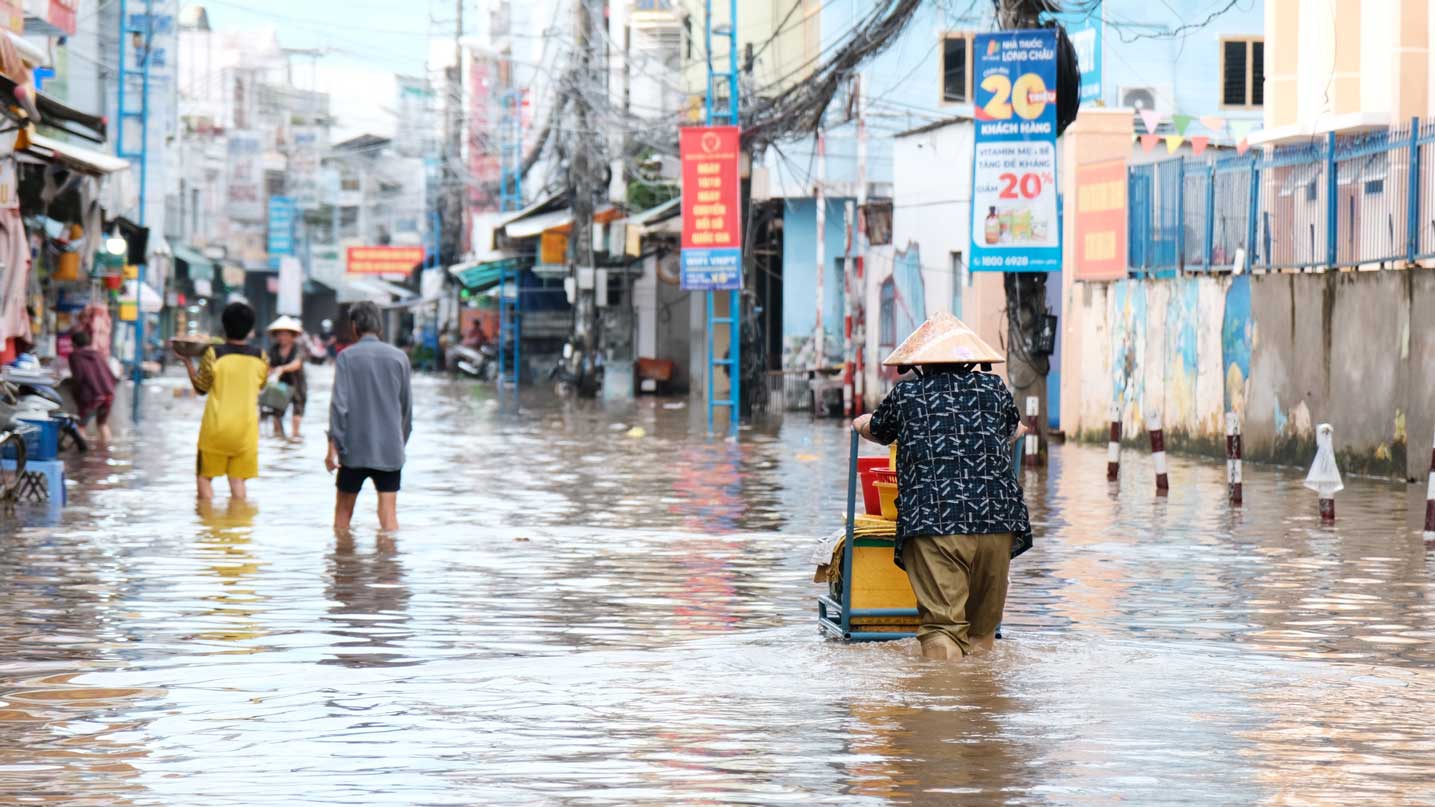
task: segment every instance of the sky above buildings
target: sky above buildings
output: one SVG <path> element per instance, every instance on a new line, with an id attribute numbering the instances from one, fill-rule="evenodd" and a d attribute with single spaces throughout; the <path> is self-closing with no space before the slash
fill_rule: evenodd
<path id="1" fill-rule="evenodd" d="M 344 138 L 366 132 L 392 136 L 397 126 L 394 73 L 425 76 L 430 39 L 451 37 L 454 23 L 454 3 L 450 0 L 204 0 L 212 28 L 217 31 L 237 31 L 270 28 L 277 30 L 282 47 L 323 51 L 317 59 L 295 58 L 293 80 L 298 87 L 329 92 L 336 121 L 335 138 Z M 466 13 L 472 15 L 485 3 L 466 0 Z"/>

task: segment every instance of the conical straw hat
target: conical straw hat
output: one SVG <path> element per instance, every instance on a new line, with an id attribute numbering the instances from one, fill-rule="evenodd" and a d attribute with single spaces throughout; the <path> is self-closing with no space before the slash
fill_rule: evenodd
<path id="1" fill-rule="evenodd" d="M 969 327 L 949 313 L 937 313 L 920 326 L 882 363 L 887 366 L 964 363 L 976 364 L 1004 362 L 1005 357 L 985 342 Z"/>
<path id="2" fill-rule="evenodd" d="M 270 334 L 277 331 L 289 331 L 298 334 L 303 334 L 303 326 L 297 319 L 287 316 L 281 316 L 272 323 L 267 330 Z"/>

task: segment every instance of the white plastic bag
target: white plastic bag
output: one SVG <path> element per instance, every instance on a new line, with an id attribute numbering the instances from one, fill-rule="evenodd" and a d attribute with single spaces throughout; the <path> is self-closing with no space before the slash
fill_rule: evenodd
<path id="1" fill-rule="evenodd" d="M 1330 499 L 1344 487 L 1333 448 L 1333 426 L 1323 423 L 1318 426 L 1316 432 L 1317 452 L 1312 466 L 1304 482 L 1305 487 L 1317 492 L 1322 499 Z"/>

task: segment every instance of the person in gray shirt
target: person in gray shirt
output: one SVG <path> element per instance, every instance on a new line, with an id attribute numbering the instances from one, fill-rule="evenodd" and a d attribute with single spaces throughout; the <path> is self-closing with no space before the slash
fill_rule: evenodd
<path id="1" fill-rule="evenodd" d="M 329 447 L 325 463 L 331 473 L 337 470 L 334 525 L 336 530 L 348 530 L 358 495 L 366 479 L 372 479 L 378 495 L 378 515 L 382 531 L 397 530 L 397 499 L 405 457 L 405 448 L 412 427 L 411 368 L 407 355 L 379 339 L 383 323 L 378 307 L 370 301 L 352 305 L 348 316 L 357 342 L 343 350 L 337 358 L 330 408 Z"/>

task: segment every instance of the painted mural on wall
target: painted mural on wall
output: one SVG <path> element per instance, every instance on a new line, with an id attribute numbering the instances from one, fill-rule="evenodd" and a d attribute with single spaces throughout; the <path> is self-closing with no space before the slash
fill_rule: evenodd
<path id="1" fill-rule="evenodd" d="M 1116 281 L 1112 284 L 1111 305 L 1112 383 L 1111 400 L 1119 403 L 1127 426 L 1126 432 L 1132 433 L 1132 426 L 1139 428 L 1142 421 L 1142 379 L 1144 371 L 1145 337 L 1147 326 L 1147 311 L 1145 286 L 1143 281 Z"/>
<path id="2" fill-rule="evenodd" d="M 1255 327 L 1251 314 L 1250 278 L 1246 274 L 1234 277 L 1226 294 L 1221 337 L 1223 364 L 1225 368 L 1225 410 L 1240 413 L 1245 413 L 1250 373 L 1251 358 Z"/>
<path id="3" fill-rule="evenodd" d="M 1249 344 L 1240 354 L 1242 329 L 1225 338 L 1227 299 L 1231 295 L 1226 278 L 1208 276 L 1156 281 L 1141 279 L 1112 282 L 1107 320 L 1110 324 L 1111 375 L 1110 400 L 1120 404 L 1125 433 L 1133 440 L 1142 439 L 1148 418 L 1160 412 L 1165 427 L 1178 443 L 1210 442 L 1223 435 L 1223 418 L 1229 399 L 1225 357 L 1228 349 L 1242 365 L 1235 394 L 1242 397 L 1249 370 Z M 1235 292 L 1249 310 L 1249 287 Z M 1247 321 L 1250 315 L 1235 314 Z"/>

